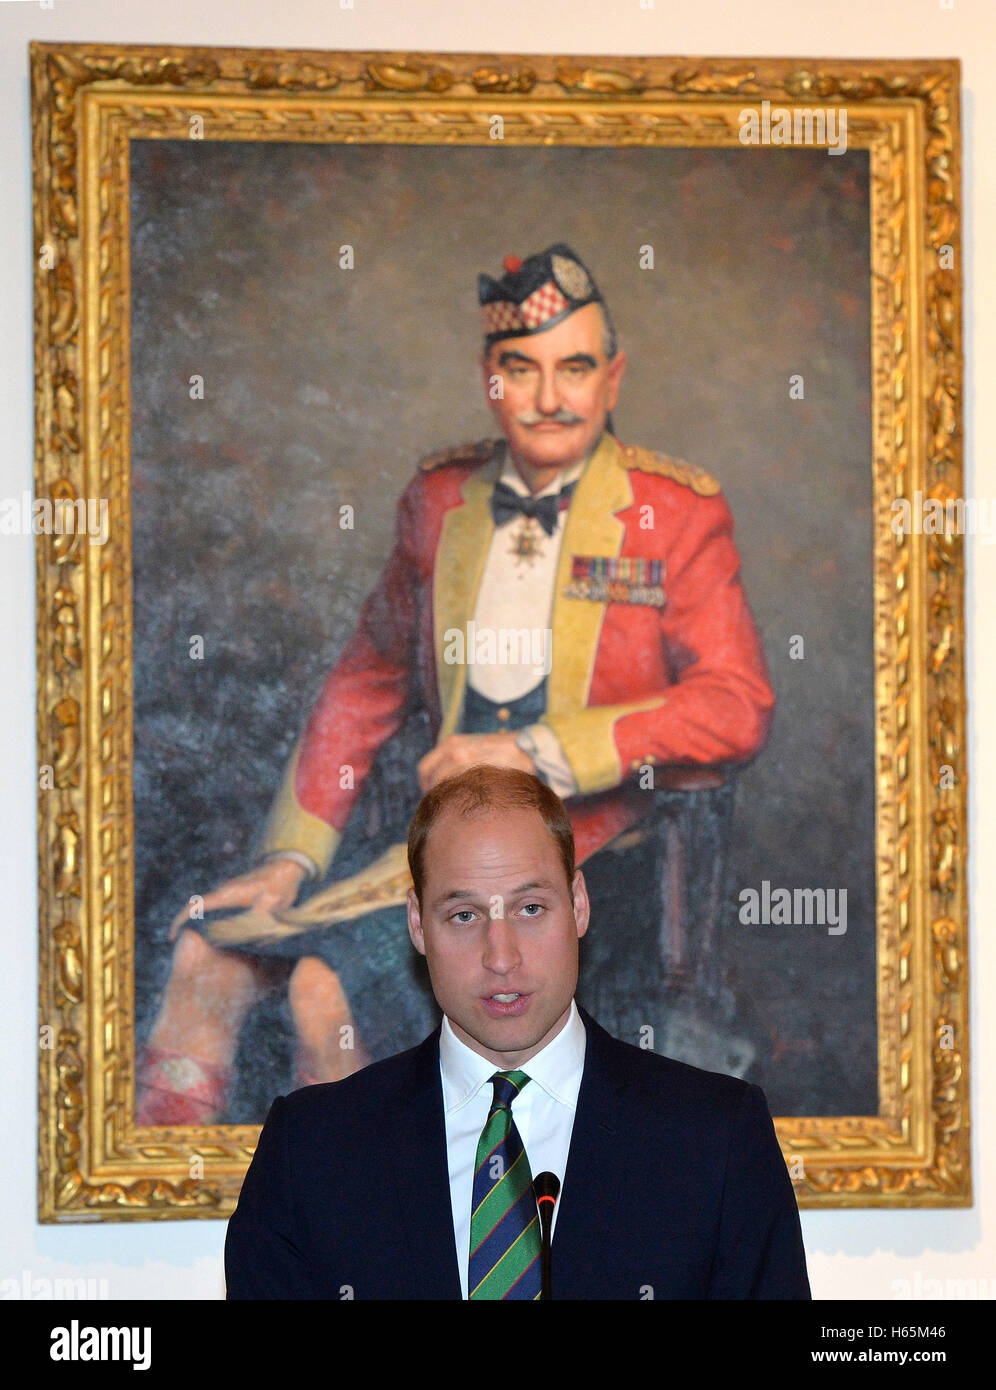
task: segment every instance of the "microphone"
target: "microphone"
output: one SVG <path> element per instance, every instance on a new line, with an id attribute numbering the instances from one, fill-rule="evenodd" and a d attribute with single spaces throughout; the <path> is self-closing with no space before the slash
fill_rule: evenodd
<path id="1" fill-rule="evenodd" d="M 541 1228 L 541 1275 L 542 1283 L 541 1300 L 551 1299 L 551 1246 L 553 1217 L 555 1206 L 560 1190 L 560 1181 L 554 1173 L 547 1171 L 540 1174 L 534 1179 L 533 1188 L 537 1204 Z"/>

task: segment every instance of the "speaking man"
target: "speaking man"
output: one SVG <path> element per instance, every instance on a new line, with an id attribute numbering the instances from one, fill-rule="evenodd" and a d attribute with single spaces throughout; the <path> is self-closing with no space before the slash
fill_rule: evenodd
<path id="1" fill-rule="evenodd" d="M 581 939 L 589 929 L 589 903 L 583 873 L 575 867 L 572 825 L 559 798 L 534 775 L 483 765 L 439 781 L 421 800 L 407 838 L 412 881 L 407 907 L 411 943 L 425 957 L 443 1021 L 420 1045 L 336 1082 L 308 1087 L 274 1101 L 229 1225 L 225 1256 L 229 1299 L 538 1299 L 542 1250 L 532 1178 L 543 1170 L 561 1180 L 553 1227 L 551 1297 L 563 1299 L 808 1299 L 810 1294 L 797 1205 L 762 1091 L 738 1079 L 700 1070 L 616 1040 L 574 1002 Z"/>

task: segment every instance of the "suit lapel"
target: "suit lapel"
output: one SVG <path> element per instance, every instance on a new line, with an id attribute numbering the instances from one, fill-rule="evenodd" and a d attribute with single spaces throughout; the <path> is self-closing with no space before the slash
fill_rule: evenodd
<path id="1" fill-rule="evenodd" d="M 454 1234 L 439 1061 L 439 1028 L 416 1049 L 408 1096 L 399 1111 L 394 1139 L 400 1150 L 391 1166 L 399 1202 L 401 1234 L 408 1250 L 410 1278 L 417 1287 L 411 1296 L 421 1299 L 462 1299 Z"/>
<path id="2" fill-rule="evenodd" d="M 585 1060 L 565 1174 L 563 1193 L 552 1248 L 552 1291 L 554 1300 L 605 1298 L 614 1296 L 607 1284 L 601 1252 L 612 1247 L 620 1229 L 619 1212 L 627 1196 L 613 1176 L 613 1158 L 625 1142 L 625 1119 L 622 1100 L 627 1083 L 625 1070 L 618 1067 L 617 1042 L 583 1010 L 579 1009 L 586 1031 Z"/>
<path id="3" fill-rule="evenodd" d="M 440 533 L 433 582 L 434 640 L 442 722 L 438 738 L 442 739 L 455 731 L 461 710 L 468 666 L 467 660 L 448 662 L 441 657 L 448 644 L 444 634 L 451 629 L 458 630 L 466 641 L 468 622 L 473 616 L 494 528 L 489 499 L 504 464 L 505 448 L 500 448 L 491 461 L 470 473 L 461 489 L 463 505 L 453 507 L 446 513 Z"/>
<path id="4" fill-rule="evenodd" d="M 571 581 L 572 560 L 576 556 L 619 556 L 626 528 L 613 514 L 631 505 L 634 498 L 627 471 L 619 461 L 619 444 L 606 431 L 581 476 L 570 503 L 558 564 L 552 611 L 552 636 L 553 662 L 548 679 L 547 712 L 552 715 L 572 714 L 587 705 L 606 603 L 569 598 L 564 594 Z"/>

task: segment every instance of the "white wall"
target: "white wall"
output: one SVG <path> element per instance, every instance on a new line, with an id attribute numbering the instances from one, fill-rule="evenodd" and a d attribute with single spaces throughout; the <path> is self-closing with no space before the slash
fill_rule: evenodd
<path id="1" fill-rule="evenodd" d="M 990 144 L 996 125 L 996 7 L 991 0 L 699 0 L 655 0 L 651 10 L 634 0 L 404 0 L 355 0 L 351 11 L 330 0 L 210 0 L 56 0 L 49 10 L 30 0 L 1 0 L 0 5 L 0 129 L 2 136 L 0 235 L 0 440 L 0 498 L 32 488 L 31 152 L 27 43 L 33 40 L 416 50 L 874 57 L 960 57 L 964 66 L 966 317 L 966 493 L 996 499 L 996 214 L 996 162 Z M 0 720 L 0 885 L 0 1037 L 4 1135 L 0 1189 L 0 1277 L 106 1277 L 111 1297 L 220 1297 L 222 1221 L 40 1227 L 35 1220 L 36 861 L 35 856 L 34 591 L 30 537 L 0 540 L 0 585 L 2 713 Z M 996 830 L 996 728 L 986 714 L 996 707 L 996 549 L 969 541 L 967 552 L 967 677 L 971 763 L 970 794 L 973 1162 L 977 1205 L 966 1211 L 805 1212 L 802 1220 L 816 1298 L 891 1297 L 893 1281 L 976 1277 L 996 1292 L 996 1163 L 992 1157 L 996 1080 L 996 1010 L 978 1008 L 996 978 L 996 951 L 989 928 L 989 904 L 996 896 Z"/>

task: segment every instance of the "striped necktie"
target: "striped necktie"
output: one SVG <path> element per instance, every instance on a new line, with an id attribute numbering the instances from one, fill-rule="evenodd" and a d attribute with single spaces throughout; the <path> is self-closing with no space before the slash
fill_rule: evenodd
<path id="1" fill-rule="evenodd" d="M 468 1278 L 469 1299 L 496 1300 L 538 1300 L 541 1295 L 541 1237 L 529 1163 L 511 1112 L 512 1100 L 531 1079 L 524 1072 L 498 1072 L 491 1078 L 495 1095 L 478 1145 L 473 1190 Z"/>

